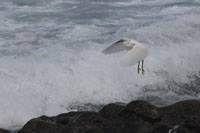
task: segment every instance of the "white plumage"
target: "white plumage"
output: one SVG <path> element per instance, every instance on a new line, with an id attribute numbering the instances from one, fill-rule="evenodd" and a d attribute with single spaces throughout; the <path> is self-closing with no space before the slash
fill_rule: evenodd
<path id="1" fill-rule="evenodd" d="M 148 48 L 143 44 L 136 41 L 132 39 L 123 38 L 121 39 L 110 46 L 103 51 L 104 54 L 110 54 L 119 52 L 125 50 L 130 50 L 122 57 L 121 62 L 122 65 L 127 66 L 134 65 L 138 63 L 138 74 L 140 70 L 139 66 L 140 64 L 140 61 L 142 61 L 142 72 L 144 72 L 143 66 L 144 60 L 147 57 L 148 53 Z"/>

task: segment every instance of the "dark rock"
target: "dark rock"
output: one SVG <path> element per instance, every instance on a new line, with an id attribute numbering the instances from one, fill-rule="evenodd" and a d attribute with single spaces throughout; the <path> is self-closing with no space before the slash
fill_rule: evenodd
<path id="1" fill-rule="evenodd" d="M 72 122 L 78 118 L 78 117 L 84 113 L 86 112 L 70 112 L 68 113 L 61 114 L 57 116 L 56 117 L 56 123 L 63 124 L 61 125 L 66 125 L 70 122 Z"/>
<path id="2" fill-rule="evenodd" d="M 200 116 L 182 116 L 183 122 L 182 123 L 183 127 L 193 130 L 200 132 Z"/>
<path id="3" fill-rule="evenodd" d="M 139 133 L 141 133 L 152 132 L 153 128 L 153 127 L 152 123 L 160 120 L 160 116 L 156 110 L 157 108 L 149 103 L 144 101 L 138 100 L 139 101 L 134 101 L 130 103 L 125 107 L 118 113 L 119 117 L 119 118 L 116 120 L 121 121 L 121 127 L 122 125 L 123 129 L 127 129 L 132 132 Z"/>
<path id="4" fill-rule="evenodd" d="M 109 104 L 103 107 L 99 112 L 100 114 L 106 118 L 111 119 L 115 118 L 115 116 L 116 118 L 118 114 L 124 107 L 125 106 L 115 104 L 111 103 L 113 104 Z"/>
<path id="5" fill-rule="evenodd" d="M 11 131 L 3 129 L 0 129 L 0 133 L 11 133 Z"/>
<path id="6" fill-rule="evenodd" d="M 172 105 L 165 107 L 160 108 L 159 111 L 162 116 L 162 121 L 166 123 L 168 123 L 172 125 L 179 125 L 182 121 L 181 117 L 185 115 L 189 116 L 193 115 L 198 116 L 200 116 L 200 101 L 198 100 L 188 100 L 184 101 L 178 102 Z"/>
<path id="7" fill-rule="evenodd" d="M 142 119 L 145 121 L 152 122 L 150 123 L 160 121 L 161 117 L 161 116 L 158 111 L 156 107 L 149 103 L 145 101 L 141 100 L 136 100 L 138 101 L 134 101 L 128 104 L 120 113 L 121 115 L 129 117 L 129 115 L 133 114 Z"/>
<path id="8" fill-rule="evenodd" d="M 39 116 L 41 117 L 37 118 L 47 122 L 55 122 L 56 120 L 56 118 L 54 117 L 50 117 L 43 115 L 44 116 Z"/>
<path id="9" fill-rule="evenodd" d="M 72 121 L 67 124 L 67 132 L 72 133 L 87 133 L 92 132 L 90 133 L 94 132 L 101 133 L 109 131 L 111 129 L 111 125 L 110 121 L 106 119 L 98 113 L 92 112 L 86 112 L 84 113 L 83 113 L 78 116 Z"/>
<path id="10" fill-rule="evenodd" d="M 113 104 L 109 104 L 105 106 L 98 112 L 74 112 L 64 113 L 53 117 L 43 116 L 31 120 L 27 123 L 24 126 L 18 133 L 167 133 L 173 130 L 177 133 L 200 133 L 200 101 L 196 100 L 192 100 L 182 101 L 166 107 L 159 108 L 145 101 L 138 100 L 130 103 L 125 107 L 121 105 Z M 11 133 L 6 130 L 0 129 L 0 133 Z"/>
<path id="11" fill-rule="evenodd" d="M 181 126 L 178 131 L 178 133 L 200 133 L 197 131 L 188 129 Z"/>
<path id="12" fill-rule="evenodd" d="M 23 128 L 18 132 L 20 133 L 64 133 L 65 129 L 64 131 L 64 127 L 58 124 L 50 122 L 47 122 L 41 119 L 35 118 L 37 119 L 33 119 L 29 121 L 29 122 L 25 124 Z"/>
<path id="13" fill-rule="evenodd" d="M 149 123 L 140 119 L 135 120 L 131 119 L 130 119 L 126 121 L 124 125 L 124 128 L 129 130 L 135 133 L 147 133 L 152 132 L 153 128 L 152 124 Z"/>
<path id="14" fill-rule="evenodd" d="M 170 129 L 171 129 L 174 127 L 166 123 L 160 122 L 158 123 L 156 123 L 154 124 L 152 133 L 168 133 Z"/>

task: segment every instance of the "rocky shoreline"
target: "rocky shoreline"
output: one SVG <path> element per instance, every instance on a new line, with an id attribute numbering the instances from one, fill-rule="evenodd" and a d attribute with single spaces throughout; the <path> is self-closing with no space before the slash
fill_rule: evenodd
<path id="1" fill-rule="evenodd" d="M 98 112 L 72 112 L 61 114 L 51 117 L 46 116 L 42 116 L 38 118 L 34 118 L 27 122 L 18 133 L 200 133 L 200 100 L 191 100 L 181 101 L 166 107 L 157 107 L 145 101 L 141 100 L 131 102 L 125 106 L 116 104 L 110 104 L 106 105 Z M 0 133 L 12 133 L 11 131 L 0 129 Z"/>

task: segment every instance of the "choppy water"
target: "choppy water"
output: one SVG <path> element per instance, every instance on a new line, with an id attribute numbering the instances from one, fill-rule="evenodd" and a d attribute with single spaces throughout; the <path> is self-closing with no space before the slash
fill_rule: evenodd
<path id="1" fill-rule="evenodd" d="M 54 115 L 72 110 L 88 104 L 91 105 L 100 105 L 112 102 L 127 102 L 137 99 L 144 99 L 161 106 L 175 102 L 179 100 L 195 98 L 199 100 L 200 94 L 200 18 L 200 0 L 94 0 L 0 0 L 0 115 L 0 127 L 9 128 L 21 126 L 30 118 L 42 115 Z M 108 46 L 122 37 L 126 37 L 135 39 L 144 43 L 149 47 L 149 55 L 145 62 L 145 75 L 138 75 L 136 71 L 136 66 L 125 68 L 120 66 L 119 59 L 123 53 L 106 56 L 101 51 Z"/>

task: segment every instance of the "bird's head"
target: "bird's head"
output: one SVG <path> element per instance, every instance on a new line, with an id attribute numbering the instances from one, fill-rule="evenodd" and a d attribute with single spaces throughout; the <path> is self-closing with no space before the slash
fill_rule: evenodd
<path id="1" fill-rule="evenodd" d="M 131 48 L 132 47 L 136 44 L 134 40 L 126 38 L 123 38 L 125 42 L 124 42 L 126 46 Z"/>
<path id="2" fill-rule="evenodd" d="M 129 41 L 131 39 L 125 38 L 120 39 L 124 41 Z"/>
<path id="3" fill-rule="evenodd" d="M 135 45 L 139 45 L 140 43 L 138 41 L 131 39 L 129 41 L 130 44 Z"/>

